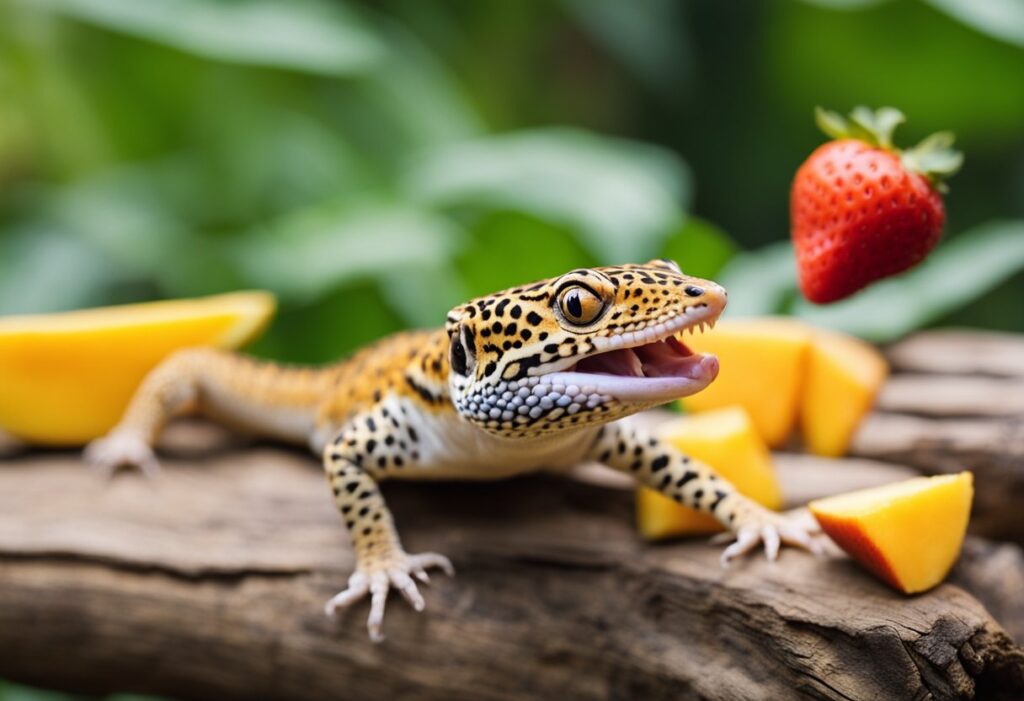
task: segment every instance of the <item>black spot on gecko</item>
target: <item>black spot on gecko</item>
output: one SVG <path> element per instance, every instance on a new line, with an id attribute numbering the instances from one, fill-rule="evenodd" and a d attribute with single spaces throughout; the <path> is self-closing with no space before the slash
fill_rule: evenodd
<path id="1" fill-rule="evenodd" d="M 714 512 L 717 508 L 721 502 L 727 495 L 726 491 L 719 490 L 715 490 L 715 497 L 714 501 L 710 504 L 710 511 Z M 730 513 L 729 520 L 731 521 L 735 515 Z"/>
<path id="2" fill-rule="evenodd" d="M 663 455 L 653 460 L 651 466 L 652 472 L 657 472 L 668 466 L 669 460 L 668 456 Z"/>
<path id="3" fill-rule="evenodd" d="M 697 478 L 698 474 L 692 471 L 686 471 L 683 475 L 676 483 L 676 487 L 682 487 L 690 481 Z"/>

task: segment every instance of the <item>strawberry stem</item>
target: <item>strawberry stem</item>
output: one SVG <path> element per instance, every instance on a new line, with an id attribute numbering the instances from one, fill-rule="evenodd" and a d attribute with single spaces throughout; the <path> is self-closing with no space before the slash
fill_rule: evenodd
<path id="1" fill-rule="evenodd" d="M 952 176 L 962 165 L 964 154 L 952 148 L 954 136 L 951 132 L 939 132 L 926 138 L 913 148 L 902 150 L 894 146 L 893 137 L 896 128 L 906 120 L 904 114 L 896 108 L 884 107 L 874 110 L 864 106 L 856 106 L 848 119 L 835 112 L 815 107 L 815 121 L 823 132 L 836 139 L 856 139 L 900 156 L 904 168 L 923 176 L 941 192 L 947 191 L 942 179 Z"/>

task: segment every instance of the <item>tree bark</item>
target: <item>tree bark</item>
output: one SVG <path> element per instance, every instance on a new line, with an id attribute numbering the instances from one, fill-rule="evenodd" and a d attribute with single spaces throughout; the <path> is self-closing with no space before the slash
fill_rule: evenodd
<path id="1" fill-rule="evenodd" d="M 344 585 L 353 557 L 315 461 L 299 454 L 255 446 L 165 461 L 165 473 L 153 483 L 129 474 L 103 486 L 71 454 L 29 454 L 0 466 L 0 678 L 84 692 L 135 691 L 185 698 L 402 699 L 898 699 L 1024 699 L 1024 653 L 974 596 L 951 582 L 913 598 L 895 593 L 843 558 L 818 559 L 787 549 L 776 565 L 752 556 L 723 571 L 717 564 L 719 549 L 700 540 L 653 546 L 640 542 L 632 526 L 631 492 L 554 476 L 538 476 L 488 484 L 386 484 L 384 490 L 409 551 L 435 550 L 451 556 L 459 572 L 454 581 L 437 574 L 426 589 L 427 611 L 417 615 L 396 595 L 389 600 L 383 645 L 366 639 L 364 602 L 335 622 L 323 616 L 323 602 Z M 983 590 L 993 608 L 1019 616 L 1018 592 L 1000 590 L 999 582 L 1020 581 L 1020 558 L 999 556 L 1010 577 L 983 574 L 992 555 L 983 543 L 971 546 L 962 583 Z"/>

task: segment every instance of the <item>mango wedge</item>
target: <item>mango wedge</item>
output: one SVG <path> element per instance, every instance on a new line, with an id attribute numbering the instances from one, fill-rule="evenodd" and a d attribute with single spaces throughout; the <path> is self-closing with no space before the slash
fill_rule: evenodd
<path id="1" fill-rule="evenodd" d="M 271 294 L 257 291 L 222 295 L 199 299 L 167 301 L 45 315 L 5 317 L 0 320 L 0 429 L 28 443 L 58 446 L 77 446 L 103 434 L 116 424 L 136 388 L 153 367 L 175 350 L 195 346 L 238 348 L 256 337 L 272 317 L 277 304 Z"/>
<path id="2" fill-rule="evenodd" d="M 871 345 L 853 337 L 828 331 L 815 331 L 809 354 L 800 412 L 800 425 L 805 447 L 809 452 L 828 457 L 837 457 L 845 454 L 852 438 L 863 417 L 869 412 L 888 373 L 888 366 L 883 356 Z"/>
<path id="3" fill-rule="evenodd" d="M 958 557 L 967 527 L 973 494 L 972 473 L 964 472 L 956 475 L 917 478 L 876 488 L 816 500 L 808 506 L 826 533 L 853 558 L 895 589 L 909 594 L 928 590 L 942 581 Z"/>
<path id="4" fill-rule="evenodd" d="M 685 336 L 684 342 L 695 351 L 713 353 L 718 356 L 721 369 L 716 380 L 703 391 L 680 400 L 686 411 L 697 412 L 737 405 L 745 409 L 765 442 L 772 447 L 778 447 L 787 441 L 796 423 L 801 398 L 807 358 L 812 334 L 811 328 L 798 322 L 782 318 L 760 318 L 756 319 L 722 320 L 712 331 Z"/>
<path id="5" fill-rule="evenodd" d="M 743 408 L 733 407 L 681 418 L 665 426 L 658 434 L 685 453 L 708 464 L 737 487 L 740 492 L 773 509 L 781 508 L 781 494 L 769 453 Z M 684 506 L 650 489 L 642 488 L 637 491 L 637 514 L 639 531 L 645 538 L 655 539 L 684 534 L 707 534 L 722 530 L 722 526 L 712 517 Z"/>

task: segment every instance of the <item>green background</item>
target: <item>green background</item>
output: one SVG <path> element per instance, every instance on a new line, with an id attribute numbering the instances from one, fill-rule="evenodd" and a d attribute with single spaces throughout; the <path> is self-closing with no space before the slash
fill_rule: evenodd
<path id="1" fill-rule="evenodd" d="M 130 301 L 199 295 L 243 288 L 270 288 L 282 300 L 279 317 L 254 352 L 292 361 L 327 362 L 393 329 L 440 324 L 447 309 L 469 297 L 582 266 L 670 256 L 695 275 L 717 277 L 730 288 L 730 315 L 787 312 L 884 342 L 924 325 L 955 324 L 1024 331 L 1024 4 L 1012 0 L 773 1 L 567 0 L 545 2 L 253 0 L 0 0 L 0 314 L 43 312 Z M 968 157 L 947 198 L 947 238 L 923 267 L 826 309 L 797 300 L 788 231 L 788 188 L 798 164 L 823 140 L 811 117 L 817 104 L 846 112 L 856 104 L 897 106 L 909 116 L 896 141 L 908 145 L 937 130 L 952 129 Z M 0 700 L 46 698 L 16 687 L 0 687 Z"/>

